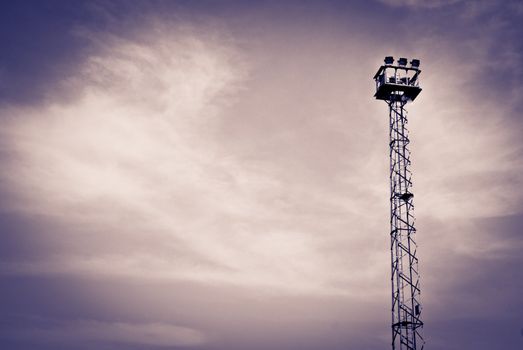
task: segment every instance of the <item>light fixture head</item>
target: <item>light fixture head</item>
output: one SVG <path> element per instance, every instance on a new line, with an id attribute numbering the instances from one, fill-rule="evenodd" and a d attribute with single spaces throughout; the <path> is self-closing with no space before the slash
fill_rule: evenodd
<path id="1" fill-rule="evenodd" d="M 386 56 L 384 60 L 385 64 L 390 65 L 394 63 L 394 59 L 393 56 Z"/>
<path id="2" fill-rule="evenodd" d="M 401 66 L 406 66 L 407 64 L 407 58 L 401 58 L 399 59 L 398 60 L 398 64 Z"/>
<path id="3" fill-rule="evenodd" d="M 413 59 L 410 63 L 413 68 L 418 68 L 420 65 L 420 60 L 418 59 Z"/>

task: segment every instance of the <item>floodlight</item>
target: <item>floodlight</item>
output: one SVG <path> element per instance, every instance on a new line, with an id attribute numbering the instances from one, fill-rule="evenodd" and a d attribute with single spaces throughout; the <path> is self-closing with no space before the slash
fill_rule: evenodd
<path id="1" fill-rule="evenodd" d="M 398 60 L 398 64 L 401 66 L 406 66 L 407 64 L 407 58 L 401 58 Z"/>
<path id="2" fill-rule="evenodd" d="M 410 63 L 413 68 L 418 68 L 420 65 L 420 60 L 418 59 L 413 59 Z"/>
<path id="3" fill-rule="evenodd" d="M 385 64 L 389 65 L 394 63 L 394 59 L 393 56 L 386 56 L 384 61 L 385 63 Z"/>

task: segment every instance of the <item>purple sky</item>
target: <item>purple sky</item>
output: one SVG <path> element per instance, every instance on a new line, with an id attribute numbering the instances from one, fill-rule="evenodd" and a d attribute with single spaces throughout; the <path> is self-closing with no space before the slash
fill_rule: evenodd
<path id="1" fill-rule="evenodd" d="M 520 1 L 400 0 L 348 1 L 201 1 L 23 1 L 4 4 L 0 16 L 0 279 L 0 348 L 9 350 L 120 349 L 268 350 L 378 350 L 390 348 L 390 318 L 387 105 L 373 99 L 373 75 L 386 55 L 421 59 L 421 95 L 408 108 L 425 328 L 426 350 L 523 350 L 523 123 L 520 106 L 523 99 L 523 5 Z"/>

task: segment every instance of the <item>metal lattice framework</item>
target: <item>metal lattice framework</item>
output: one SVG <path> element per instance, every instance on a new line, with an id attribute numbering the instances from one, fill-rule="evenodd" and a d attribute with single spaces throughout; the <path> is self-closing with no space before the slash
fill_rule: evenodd
<path id="1" fill-rule="evenodd" d="M 414 226 L 412 183 L 410 165 L 409 139 L 407 127 L 407 113 L 404 108 L 406 103 L 415 99 L 421 90 L 418 85 L 418 77 L 420 73 L 418 60 L 411 62 L 412 67 L 406 67 L 406 59 L 399 59 L 400 65 L 396 66 L 391 65 L 391 57 L 386 57 L 386 64 L 379 69 L 375 76 L 377 90 L 375 97 L 386 101 L 389 107 L 390 135 L 390 216 L 392 303 L 392 350 L 410 350 L 423 349 L 424 341 L 420 332 L 423 326 L 421 319 L 420 290 L 417 251 L 415 236 L 416 230 Z"/>
<path id="2" fill-rule="evenodd" d="M 421 310 L 419 299 L 420 291 L 418 265 L 418 259 L 416 255 L 415 229 L 414 225 L 412 184 L 410 166 L 410 153 L 408 149 L 409 140 L 406 126 L 407 120 L 403 102 L 399 101 L 389 102 L 390 130 L 390 176 L 391 242 L 392 304 L 392 327 L 393 349 L 423 349 L 423 340 L 419 331 L 423 324 L 420 318 Z"/>

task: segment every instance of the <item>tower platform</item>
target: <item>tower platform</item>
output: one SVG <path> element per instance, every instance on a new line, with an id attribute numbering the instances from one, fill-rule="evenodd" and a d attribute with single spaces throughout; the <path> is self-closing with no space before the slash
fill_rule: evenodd
<path id="1" fill-rule="evenodd" d="M 376 99 L 390 101 L 405 100 L 413 101 L 419 94 L 422 90 L 419 86 L 418 78 L 421 71 L 418 67 L 411 67 L 386 64 L 381 66 L 373 78 L 376 83 L 376 92 L 374 96 Z"/>
<path id="2" fill-rule="evenodd" d="M 376 99 L 383 100 L 393 100 L 395 96 L 402 96 L 407 99 L 413 101 L 418 95 L 422 89 L 416 86 L 407 85 L 403 84 L 389 83 L 384 83 L 379 86 L 374 96 Z"/>

